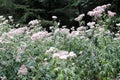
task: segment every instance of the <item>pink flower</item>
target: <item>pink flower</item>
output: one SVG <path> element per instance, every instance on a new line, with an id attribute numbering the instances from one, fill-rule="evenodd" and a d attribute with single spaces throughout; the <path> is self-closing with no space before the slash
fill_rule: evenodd
<path id="1" fill-rule="evenodd" d="M 39 24 L 40 20 L 34 19 L 36 20 L 32 20 L 27 24 L 29 25 L 33 25 L 34 26 L 38 24 Z"/>
<path id="2" fill-rule="evenodd" d="M 87 25 L 90 26 L 94 26 L 95 24 L 95 22 L 88 22 Z"/>
<path id="3" fill-rule="evenodd" d="M 81 34 L 79 34 L 79 31 L 78 31 L 72 31 L 70 35 L 69 33 L 69 37 L 75 37 Z"/>
<path id="4" fill-rule="evenodd" d="M 31 36 L 31 38 L 32 40 L 36 40 L 46 38 L 44 37 L 48 37 L 52 34 L 47 32 L 47 31 L 43 31 L 35 33 Z"/>
<path id="5" fill-rule="evenodd" d="M 60 29 L 60 33 L 67 34 L 69 34 L 70 30 L 66 28 L 62 28 L 64 29 Z"/>
<path id="6" fill-rule="evenodd" d="M 79 21 L 83 19 L 82 18 L 86 15 L 84 14 L 80 14 L 76 19 L 75 17 L 75 21 Z"/>
<path id="7" fill-rule="evenodd" d="M 104 28 L 99 28 L 100 33 L 104 32 Z"/>
<path id="8" fill-rule="evenodd" d="M 5 76 L 1 77 L 1 80 L 7 80 L 7 78 L 8 77 Z"/>
<path id="9" fill-rule="evenodd" d="M 87 29 L 83 26 L 81 26 L 77 28 L 77 31 L 82 31 Z"/>
<path id="10" fill-rule="evenodd" d="M 109 7 L 111 5 L 109 4 L 106 5 L 98 6 L 91 11 L 90 11 L 86 14 L 95 18 L 94 19 L 100 18 L 101 17 L 103 12 L 105 12 L 105 9 Z"/>
<path id="11" fill-rule="evenodd" d="M 58 57 L 61 58 L 59 59 L 66 60 L 68 57 L 68 55 L 63 55 Z"/>
<path id="12" fill-rule="evenodd" d="M 22 65 L 19 70 L 17 74 L 20 75 L 27 75 L 28 74 L 28 70 L 26 66 L 24 65 Z"/>
<path id="13" fill-rule="evenodd" d="M 58 58 L 64 60 L 66 60 L 68 57 L 68 51 L 59 51 L 56 53 L 54 53 L 52 57 L 54 58 Z"/>
<path id="14" fill-rule="evenodd" d="M 68 55 L 68 51 L 59 51 L 58 54 L 63 55 Z"/>
<path id="15" fill-rule="evenodd" d="M 99 6 L 94 9 L 92 10 L 95 11 L 99 11 L 99 13 L 101 13 L 105 11 L 103 7 L 101 6 Z"/>
<path id="16" fill-rule="evenodd" d="M 3 42 L 3 38 L 1 36 L 0 38 L 0 43 L 2 43 Z"/>
<path id="17" fill-rule="evenodd" d="M 65 60 L 70 57 L 71 58 L 77 57 L 77 56 L 74 52 L 70 52 L 70 53 L 67 51 L 58 51 L 58 52 L 53 54 L 52 58 L 56 58 L 60 59 Z"/>
<path id="18" fill-rule="evenodd" d="M 6 35 L 10 38 L 14 38 L 15 34 L 17 36 L 23 34 L 27 29 L 27 27 L 22 27 L 24 28 L 12 29 L 7 33 L 4 34 Z M 3 36 L 4 36 L 4 35 L 3 34 Z"/>
<path id="19" fill-rule="evenodd" d="M 53 58 L 59 58 L 60 55 L 58 53 L 54 53 L 52 57 Z"/>
<path id="20" fill-rule="evenodd" d="M 116 15 L 116 13 L 111 11 L 108 11 L 108 15 L 111 17 L 114 17 L 112 16 Z"/>
<path id="21" fill-rule="evenodd" d="M 73 52 L 70 52 L 69 55 L 69 57 L 73 58 L 78 56 Z"/>
<path id="22" fill-rule="evenodd" d="M 54 53 L 58 51 L 58 49 L 54 47 L 50 47 L 49 50 L 46 50 L 45 54 L 49 54 Z"/>

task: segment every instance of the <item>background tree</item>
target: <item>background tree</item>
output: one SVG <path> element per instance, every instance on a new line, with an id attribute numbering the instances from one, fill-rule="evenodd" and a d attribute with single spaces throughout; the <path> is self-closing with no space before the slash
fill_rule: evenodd
<path id="1" fill-rule="evenodd" d="M 14 18 L 16 22 L 19 22 L 25 24 L 29 22 L 29 21 L 37 18 L 38 19 L 44 20 L 46 24 L 49 24 L 49 20 L 50 22 L 52 19 L 51 17 L 54 15 L 58 17 L 58 21 L 59 20 L 61 21 L 61 25 L 66 25 L 64 24 L 68 25 L 68 27 L 74 26 L 78 26 L 77 22 L 74 21 L 74 18 L 78 16 L 78 15 L 82 13 L 86 13 L 90 10 L 91 10 L 97 6 L 110 3 L 112 4 L 111 9 L 113 11 L 117 12 L 117 14 L 120 14 L 119 11 L 120 13 L 120 8 L 118 7 L 120 7 L 119 3 L 120 5 L 120 0 L 0 0 L 0 11 L 1 9 L 0 14 L 3 15 L 7 16 L 9 15 L 13 15 Z M 88 16 L 83 19 L 87 21 L 86 22 L 90 21 L 90 16 L 89 18 Z"/>

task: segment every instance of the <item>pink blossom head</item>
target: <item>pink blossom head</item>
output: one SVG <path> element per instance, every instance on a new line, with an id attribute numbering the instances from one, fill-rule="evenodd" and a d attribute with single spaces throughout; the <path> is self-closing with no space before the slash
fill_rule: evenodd
<path id="1" fill-rule="evenodd" d="M 8 77 L 5 76 L 1 77 L 1 80 L 7 80 L 7 78 Z"/>
<path id="2" fill-rule="evenodd" d="M 19 70 L 17 74 L 20 75 L 27 75 L 28 73 L 28 71 L 26 65 L 22 65 Z"/>
<path id="3" fill-rule="evenodd" d="M 47 31 L 39 31 L 41 32 L 34 33 L 31 37 L 31 39 L 35 41 L 35 40 L 42 39 L 46 37 L 49 37 L 51 34 L 52 33 L 48 33 Z"/>
<path id="4" fill-rule="evenodd" d="M 69 55 L 69 57 L 73 58 L 78 56 L 73 52 L 70 52 Z"/>
<path id="5" fill-rule="evenodd" d="M 81 14 L 76 18 L 73 20 L 78 21 L 82 20 L 85 15 L 86 14 Z"/>
<path id="6" fill-rule="evenodd" d="M 103 28 L 99 28 L 100 33 L 104 32 L 105 29 Z"/>
<path id="7" fill-rule="evenodd" d="M 108 15 L 111 17 L 115 16 L 117 14 L 115 12 L 109 11 L 108 10 Z"/>

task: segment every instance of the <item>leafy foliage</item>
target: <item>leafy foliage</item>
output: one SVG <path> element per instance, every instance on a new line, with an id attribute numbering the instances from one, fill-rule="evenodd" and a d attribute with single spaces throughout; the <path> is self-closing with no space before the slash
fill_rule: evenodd
<path id="1" fill-rule="evenodd" d="M 105 14 L 104 13 L 102 17 L 94 22 L 89 22 L 86 27 L 84 24 L 80 24 L 80 28 L 79 26 L 75 31 L 74 26 L 71 30 L 66 28 L 65 29 L 66 25 L 59 29 L 60 24 L 61 23 L 56 20 L 58 18 L 54 16 L 52 21 L 50 23 L 54 25 L 50 27 L 51 32 L 47 32 L 41 25 L 41 20 L 33 20 L 28 23 L 29 27 L 27 27 L 23 25 L 21 25 L 25 27 L 17 28 L 13 28 L 18 26 L 19 24 L 15 25 L 11 23 L 12 19 L 10 15 L 9 18 L 10 19 L 6 19 L 2 16 L 0 16 L 0 75 L 1 79 L 16 80 L 110 80 L 119 79 L 120 75 L 120 71 L 119 73 L 120 67 L 120 35 L 120 27 L 116 33 L 111 33 L 107 27 L 110 25 L 114 28 L 115 26 L 111 25 L 108 21 L 115 17 L 109 17 Z M 81 17 L 80 15 L 80 21 L 77 18 L 78 22 L 83 22 Z"/>

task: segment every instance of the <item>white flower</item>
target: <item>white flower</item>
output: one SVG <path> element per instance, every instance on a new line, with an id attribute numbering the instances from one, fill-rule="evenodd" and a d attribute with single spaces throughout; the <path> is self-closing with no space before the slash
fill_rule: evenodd
<path id="1" fill-rule="evenodd" d="M 2 17 L 4 18 L 0 18 L 2 21 L 6 20 L 6 18 Z"/>
<path id="2" fill-rule="evenodd" d="M 8 24 L 8 20 L 6 20 L 2 22 L 4 23 L 2 24 Z"/>
<path id="3" fill-rule="evenodd" d="M 5 18 L 2 16 L 0 16 L 0 19 Z"/>
<path id="4" fill-rule="evenodd" d="M 79 54 L 82 55 L 83 53 L 83 51 L 80 51 Z"/>
<path id="5" fill-rule="evenodd" d="M 75 29 L 74 25 L 71 29 L 73 32 Z"/>
<path id="6" fill-rule="evenodd" d="M 60 24 L 60 22 L 58 22 L 57 25 L 58 27 Z"/>
<path id="7" fill-rule="evenodd" d="M 8 16 L 9 19 L 12 19 L 14 17 L 12 16 Z"/>
<path id="8" fill-rule="evenodd" d="M 24 65 L 22 65 L 19 70 L 17 74 L 20 75 L 27 75 L 28 74 L 28 70 L 26 66 Z"/>
<path id="9" fill-rule="evenodd" d="M 120 40 L 120 36 L 116 37 L 115 36 L 114 40 Z"/>
<path id="10" fill-rule="evenodd" d="M 72 63 L 72 66 L 76 65 L 74 64 L 76 63 Z"/>
<path id="11" fill-rule="evenodd" d="M 21 25 L 19 24 L 14 25 L 17 27 L 18 27 Z"/>
<path id="12" fill-rule="evenodd" d="M 57 16 L 52 16 L 53 19 L 57 19 Z"/>
<path id="13" fill-rule="evenodd" d="M 55 26 L 50 26 L 49 28 L 51 31 L 54 27 Z"/>
<path id="14" fill-rule="evenodd" d="M 60 29 L 58 27 L 56 30 L 55 28 L 54 34 L 56 34 L 60 32 Z"/>
<path id="15" fill-rule="evenodd" d="M 63 26 L 62 27 L 62 28 L 66 28 L 68 26 L 65 25 Z"/>
<path id="16" fill-rule="evenodd" d="M 120 23 L 119 23 L 117 24 L 116 25 L 116 26 L 120 26 Z"/>

